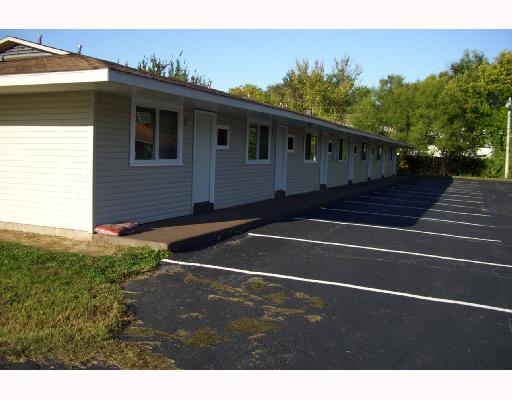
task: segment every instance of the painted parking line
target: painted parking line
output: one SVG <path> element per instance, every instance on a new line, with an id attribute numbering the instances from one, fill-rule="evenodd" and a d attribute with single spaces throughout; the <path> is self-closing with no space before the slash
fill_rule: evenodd
<path id="1" fill-rule="evenodd" d="M 444 298 L 439 298 L 413 294 L 411 293 L 394 291 L 345 283 L 339 282 L 305 278 L 296 276 L 271 273 L 259 271 L 254 271 L 220 266 L 200 263 L 187 262 L 169 259 L 163 259 L 162 262 L 175 265 L 197 267 L 243 274 L 249 275 L 275 278 L 302 282 L 340 287 L 369 292 L 409 298 L 426 301 L 450 304 L 506 313 L 512 313 L 512 309 L 492 306 L 476 303 L 467 302 Z"/>
<path id="2" fill-rule="evenodd" d="M 378 203 L 370 202 L 364 202 L 348 200 L 344 200 L 345 203 L 349 203 L 365 205 L 373 205 L 383 207 L 401 208 L 421 210 L 428 211 L 440 212 L 456 214 L 463 215 L 477 216 L 486 217 L 493 217 L 488 214 L 472 213 L 444 210 L 437 209 L 424 207 L 420 207 L 389 204 Z"/>
<path id="3" fill-rule="evenodd" d="M 382 213 L 362 211 L 350 210 L 346 209 L 332 208 L 320 207 L 320 209 L 330 211 L 344 212 L 351 213 L 371 215 L 383 216 L 399 218 L 412 219 L 419 221 L 424 221 L 422 220 L 430 221 L 447 223 L 467 225 L 474 226 L 482 227 L 495 228 L 495 225 L 490 225 L 475 223 L 434 218 L 395 214 Z"/>
<path id="4" fill-rule="evenodd" d="M 436 186 L 414 185 L 400 184 L 395 184 L 390 187 L 399 187 L 408 188 L 419 189 L 427 191 L 479 191 L 482 189 L 478 186 L 463 187 L 457 186 Z"/>
<path id="5" fill-rule="evenodd" d="M 483 201 L 469 200 L 455 199 L 447 198 L 444 196 L 440 197 L 434 196 L 421 196 L 421 198 L 426 199 L 449 201 L 459 202 L 470 203 L 483 204 L 484 202 Z M 393 196 L 409 198 L 411 197 L 414 198 L 418 198 L 418 196 L 416 195 L 398 194 L 383 192 L 376 191 L 371 193 L 389 195 Z"/>
<path id="6" fill-rule="evenodd" d="M 355 226 L 372 228 L 379 229 L 399 231 L 407 232 L 430 235 L 435 236 L 440 236 L 453 238 L 466 240 L 481 241 L 490 242 L 501 243 L 501 240 L 496 239 L 492 239 L 480 238 L 457 235 L 434 232 L 401 228 L 367 224 L 346 222 L 325 220 L 321 219 L 309 218 L 301 218 L 297 217 L 293 220 L 302 221 L 309 221 L 342 225 Z"/>
<path id="7" fill-rule="evenodd" d="M 380 199 L 387 200 L 391 200 L 396 202 L 407 203 L 412 203 L 429 204 L 429 205 L 433 204 L 453 207 L 460 208 L 476 209 L 480 210 L 487 211 L 487 209 L 476 206 L 469 206 L 465 205 L 453 204 L 444 203 L 436 201 L 436 202 L 416 200 L 412 200 L 410 199 L 406 200 L 402 199 L 398 199 L 394 197 L 376 196 L 364 195 L 360 195 L 357 197 L 364 198 Z"/>
<path id="8" fill-rule="evenodd" d="M 440 195 L 444 193 L 450 194 L 455 193 L 462 193 L 466 195 L 474 195 L 481 196 L 482 192 L 481 191 L 465 190 L 457 190 L 459 189 L 452 190 L 448 189 L 446 190 L 414 190 L 414 192 L 425 194 L 431 194 L 436 195 L 436 194 Z M 394 186 L 389 187 L 398 190 L 413 191 L 408 188 L 414 189 L 418 189 L 419 188 L 401 186 L 397 185 L 392 185 Z"/>
<path id="9" fill-rule="evenodd" d="M 483 200 L 482 196 L 473 196 L 454 194 L 448 194 L 445 192 L 443 192 L 438 194 L 440 195 L 435 198 L 443 197 L 459 197 L 473 199 L 478 199 Z M 407 193 L 420 194 L 424 195 L 428 193 L 426 193 L 417 191 L 406 190 L 400 189 L 387 189 L 386 192 L 399 193 Z"/>
<path id="10" fill-rule="evenodd" d="M 356 245 L 344 243 L 319 241 L 306 239 L 273 235 L 260 234 L 252 233 L 248 233 L 248 236 L 257 237 L 269 238 L 308 243 L 325 245 L 342 247 L 360 249 L 364 250 L 389 253 L 411 255 L 421 257 L 438 259 L 482 265 L 495 266 L 508 268 L 512 268 L 512 265 L 482 261 L 478 260 L 464 259 L 445 256 L 441 256 L 432 254 L 413 252 L 365 246 Z"/>

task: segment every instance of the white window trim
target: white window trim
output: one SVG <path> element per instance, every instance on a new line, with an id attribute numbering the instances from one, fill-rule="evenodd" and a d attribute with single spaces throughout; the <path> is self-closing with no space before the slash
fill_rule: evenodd
<path id="1" fill-rule="evenodd" d="M 271 156 L 272 130 L 272 126 L 271 122 L 267 121 L 253 120 L 248 120 L 246 130 L 246 145 L 245 164 L 271 164 Z M 250 160 L 248 159 L 249 137 L 249 127 L 251 124 L 259 126 L 266 126 L 269 128 L 268 149 L 268 159 L 260 160 L 262 159 Z M 257 153 L 259 153 L 259 146 L 260 140 L 259 129 L 258 127 L 258 132 L 256 148 L 257 148 Z"/>
<path id="2" fill-rule="evenodd" d="M 340 137 L 339 139 L 338 137 L 337 155 L 338 153 L 337 162 L 340 163 L 346 163 L 348 160 L 348 154 L 349 148 L 348 144 L 349 144 L 348 140 L 344 137 Z M 340 159 L 339 156 L 339 144 L 340 140 L 343 140 L 345 153 L 345 159 Z"/>
<path id="3" fill-rule="evenodd" d="M 295 135 L 287 135 L 287 152 L 290 153 L 294 153 L 295 147 Z M 292 138 L 293 140 L 293 149 L 288 149 L 288 138 Z"/>
<path id="4" fill-rule="evenodd" d="M 304 134 L 303 147 L 303 163 L 314 164 L 318 163 L 319 158 L 320 144 L 320 136 L 318 132 L 314 131 L 306 130 Z M 317 138 L 316 155 L 316 159 L 314 160 L 307 160 L 305 159 L 306 147 L 306 134 L 315 135 Z"/>
<path id="5" fill-rule="evenodd" d="M 229 150 L 230 138 L 230 130 L 229 126 L 223 125 L 217 125 L 217 132 L 216 139 L 218 144 L 218 131 L 219 129 L 223 129 L 227 130 L 227 145 L 220 145 L 216 144 L 216 149 L 219 150 Z"/>
<path id="6" fill-rule="evenodd" d="M 155 102 L 148 100 L 136 98 L 132 98 L 131 106 L 130 125 L 130 146 L 129 163 L 130 167 L 148 167 L 171 166 L 182 166 L 183 164 L 182 156 L 183 138 L 183 107 L 172 104 L 160 102 Z M 159 110 L 166 110 L 173 111 L 178 113 L 178 126 L 177 149 L 177 159 L 169 160 L 162 159 L 150 160 L 139 160 L 135 159 L 136 120 L 136 106 L 151 108 L 155 108 L 156 112 L 157 123 L 155 125 L 155 131 L 158 132 L 159 128 L 158 120 Z M 155 154 L 157 155 L 159 151 L 159 139 L 155 143 Z"/>

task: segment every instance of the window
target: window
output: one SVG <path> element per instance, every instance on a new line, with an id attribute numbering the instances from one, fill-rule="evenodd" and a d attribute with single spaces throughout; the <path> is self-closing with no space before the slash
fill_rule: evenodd
<path id="1" fill-rule="evenodd" d="M 357 152 L 357 145 L 354 145 L 354 153 L 356 156 Z"/>
<path id="2" fill-rule="evenodd" d="M 345 161 L 347 158 L 347 154 L 345 146 L 344 139 L 342 138 L 339 139 L 338 148 L 338 161 Z"/>
<path id="3" fill-rule="evenodd" d="M 181 162 L 181 114 L 179 110 L 175 109 L 151 107 L 133 104 L 132 109 L 131 141 L 130 165 L 179 165 Z"/>
<path id="4" fill-rule="evenodd" d="M 393 148 L 390 148 L 390 160 L 393 160 Z"/>
<path id="5" fill-rule="evenodd" d="M 247 135 L 247 154 L 246 161 L 249 163 L 270 163 L 270 126 L 256 123 L 249 123 Z"/>
<path id="6" fill-rule="evenodd" d="M 287 144 L 287 149 L 289 153 L 294 152 L 295 142 L 295 137 L 291 135 L 287 138 L 288 143 Z"/>
<path id="7" fill-rule="evenodd" d="M 305 134 L 304 155 L 304 161 L 316 162 L 317 158 L 317 145 L 318 141 L 317 136 L 316 134 L 308 133 Z"/>
<path id="8" fill-rule="evenodd" d="M 221 125 L 217 126 L 217 149 L 225 149 L 225 150 L 229 149 L 229 127 L 225 126 L 219 126 Z"/>
<path id="9" fill-rule="evenodd" d="M 328 143 L 328 153 L 331 154 L 332 154 L 333 150 L 333 144 L 330 140 Z"/>
<path id="10" fill-rule="evenodd" d="M 361 156 L 361 160 L 364 161 L 367 159 L 367 144 L 365 143 L 362 144 Z"/>
<path id="11" fill-rule="evenodd" d="M 382 146 L 379 145 L 377 148 L 377 160 L 381 160 L 382 158 Z"/>

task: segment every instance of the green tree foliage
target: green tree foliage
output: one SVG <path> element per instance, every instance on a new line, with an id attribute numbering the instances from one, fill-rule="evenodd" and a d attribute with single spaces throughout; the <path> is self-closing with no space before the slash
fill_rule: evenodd
<path id="1" fill-rule="evenodd" d="M 153 75 L 158 76 L 176 79 L 180 81 L 187 82 L 210 88 L 212 84 L 211 80 L 200 74 L 195 71 L 191 73 L 186 65 L 186 61 L 181 59 L 183 51 L 179 53 L 178 57 L 167 60 L 158 58 L 154 53 L 148 57 L 144 56 L 142 60 L 137 65 L 137 70 L 149 73 Z"/>
<path id="2" fill-rule="evenodd" d="M 268 97 L 265 91 L 259 87 L 255 85 L 251 84 L 247 84 L 229 89 L 229 93 L 236 96 L 242 97 L 253 100 L 265 103 L 268 103 Z"/>
<path id="3" fill-rule="evenodd" d="M 512 95 L 512 51 L 503 51 L 492 63 L 480 52 L 474 50 L 464 52 L 461 58 L 451 64 L 448 70 L 408 84 L 401 76 L 391 75 L 381 80 L 378 88 L 358 88 L 360 94 L 350 113 L 349 124 L 357 128 L 392 137 L 415 145 L 420 153 L 426 153 L 433 145 L 444 157 L 476 157 L 479 147 L 490 147 L 494 150 L 488 165 L 496 166 L 503 165 L 504 141 L 504 133 L 506 126 L 506 110 L 504 106 L 508 96 Z M 492 167 L 487 173 L 491 175 L 500 174 L 500 168 Z"/>
<path id="4" fill-rule="evenodd" d="M 296 62 L 295 68 L 289 70 L 280 83 L 268 86 L 265 90 L 251 84 L 241 86 L 228 90 L 232 94 L 252 99 L 285 108 L 338 122 L 345 122 L 349 107 L 354 103 L 357 97 L 357 80 L 361 73 L 361 66 L 353 65 L 350 57 L 346 56 L 340 59 L 335 59 L 334 64 L 330 72 L 326 71 L 323 63 L 317 60 L 312 65 L 308 59 Z"/>

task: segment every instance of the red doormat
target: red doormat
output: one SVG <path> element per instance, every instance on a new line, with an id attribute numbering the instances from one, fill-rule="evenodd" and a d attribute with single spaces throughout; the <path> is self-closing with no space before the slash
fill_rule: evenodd
<path id="1" fill-rule="evenodd" d="M 129 235 L 138 232 L 139 224 L 132 222 L 125 222 L 127 223 L 109 224 L 99 225 L 94 228 L 94 232 L 98 234 L 108 235 L 113 236 L 120 236 Z"/>

